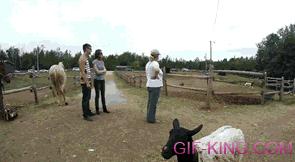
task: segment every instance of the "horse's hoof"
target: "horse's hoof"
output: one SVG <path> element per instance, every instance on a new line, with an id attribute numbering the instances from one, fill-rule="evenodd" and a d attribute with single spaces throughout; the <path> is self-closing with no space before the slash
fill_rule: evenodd
<path id="1" fill-rule="evenodd" d="M 66 105 L 68 105 L 67 101 L 65 104 Z"/>

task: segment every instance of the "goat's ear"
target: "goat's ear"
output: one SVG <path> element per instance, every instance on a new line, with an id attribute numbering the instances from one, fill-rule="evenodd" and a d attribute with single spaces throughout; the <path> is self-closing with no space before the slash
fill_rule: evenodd
<path id="1" fill-rule="evenodd" d="M 177 118 L 173 120 L 173 127 L 174 129 L 178 129 L 180 126 L 178 119 Z"/>
<path id="2" fill-rule="evenodd" d="M 188 131 L 188 136 L 193 136 L 199 132 L 199 130 L 200 132 L 203 126 L 202 124 L 200 125 L 196 128 L 193 130 Z"/>

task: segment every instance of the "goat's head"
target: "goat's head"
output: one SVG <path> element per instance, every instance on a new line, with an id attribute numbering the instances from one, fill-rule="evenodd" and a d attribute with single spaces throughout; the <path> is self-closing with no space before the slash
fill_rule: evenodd
<path id="1" fill-rule="evenodd" d="M 180 127 L 180 125 L 178 119 L 174 119 L 173 123 L 173 127 L 170 131 L 169 139 L 168 140 L 166 144 L 162 149 L 162 155 L 165 159 L 169 159 L 176 154 L 175 150 L 176 151 L 182 149 L 178 147 L 182 147 L 179 145 L 176 144 L 180 142 L 186 144 L 189 142 L 192 142 L 192 136 L 193 136 L 199 132 L 202 128 L 203 125 L 202 124 L 200 125 L 196 128 L 192 130 L 189 130 L 185 128 Z"/>

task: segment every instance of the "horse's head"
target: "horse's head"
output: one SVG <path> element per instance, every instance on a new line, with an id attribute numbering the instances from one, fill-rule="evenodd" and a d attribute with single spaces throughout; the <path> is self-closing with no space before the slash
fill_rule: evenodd
<path id="1" fill-rule="evenodd" d="M 64 70 L 64 66 L 62 62 L 59 62 L 58 66 L 62 67 Z"/>

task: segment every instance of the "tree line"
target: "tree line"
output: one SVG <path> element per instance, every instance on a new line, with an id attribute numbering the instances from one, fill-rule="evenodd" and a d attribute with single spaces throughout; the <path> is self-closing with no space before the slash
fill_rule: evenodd
<path id="1" fill-rule="evenodd" d="M 295 24 L 283 27 L 275 33 L 272 33 L 266 36 L 261 42 L 257 44 L 258 49 L 255 57 L 242 57 L 226 59 L 215 61 L 213 63 L 215 69 L 233 70 L 256 71 L 266 71 L 270 76 L 279 77 L 284 76 L 291 79 L 295 77 Z M 67 69 L 74 67 L 78 67 L 78 60 L 81 55 L 81 52 L 73 54 L 69 50 L 61 51 L 59 48 L 55 50 L 44 50 L 44 48 L 38 46 L 30 52 L 21 53 L 19 48 L 11 47 L 6 50 L 0 49 L 0 60 L 8 60 L 12 62 L 17 70 L 26 70 L 37 64 L 37 54 L 39 58 L 39 65 L 40 69 L 49 69 L 51 65 L 56 64 L 61 61 L 62 61 Z M 112 54 L 104 57 L 106 69 L 115 70 L 116 65 L 129 66 L 136 70 L 144 70 L 145 66 L 149 59 L 148 57 L 143 54 L 138 54 L 127 51 L 121 54 Z M 160 65 L 169 68 L 174 68 L 179 69 L 184 68 L 200 70 L 205 70 L 208 64 L 208 61 L 200 60 L 197 56 L 194 60 L 174 59 L 167 56 L 159 61 Z M 92 54 L 90 61 L 94 59 Z"/>
<path id="2" fill-rule="evenodd" d="M 20 50 L 15 47 L 11 47 L 5 51 L 0 48 L 0 60 L 8 60 L 14 64 L 17 70 L 26 70 L 30 69 L 34 64 L 35 68 L 37 64 L 37 54 L 39 58 L 39 69 L 49 69 L 51 65 L 56 64 L 61 61 L 63 62 L 66 69 L 70 69 L 78 66 L 78 60 L 82 53 L 80 52 L 72 55 L 70 51 L 61 51 L 60 49 L 52 50 L 45 50 L 38 46 L 30 52 L 25 52 L 21 54 Z M 141 55 L 127 51 L 121 54 L 112 54 L 104 57 L 105 64 L 107 69 L 111 70 L 115 70 L 117 65 L 125 66 L 129 66 L 133 69 L 138 70 L 144 70 L 145 66 L 149 59 L 149 57 L 142 54 Z M 182 59 L 174 59 L 167 56 L 165 58 L 161 58 L 159 62 L 161 66 L 165 66 L 168 68 L 174 68 L 179 69 L 184 68 L 201 70 L 205 70 L 206 66 L 206 63 L 209 64 L 209 62 L 202 61 L 198 58 L 189 61 Z M 232 58 L 228 60 L 226 59 L 219 61 L 214 62 L 215 67 L 218 69 L 246 70 L 253 70 L 255 67 L 255 58 L 242 58 Z M 91 55 L 90 64 L 94 58 L 94 55 Z M 247 64 L 247 66 L 244 65 Z"/>

